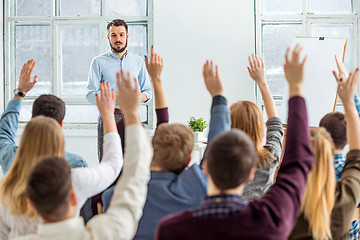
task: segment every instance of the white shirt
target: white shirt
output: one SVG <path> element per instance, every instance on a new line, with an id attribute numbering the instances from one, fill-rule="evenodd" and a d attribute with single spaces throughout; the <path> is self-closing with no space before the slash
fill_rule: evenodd
<path id="1" fill-rule="evenodd" d="M 145 131 L 141 125 L 133 125 L 125 127 L 126 142 L 124 171 L 116 186 L 110 205 L 106 213 L 94 216 L 85 227 L 82 218 L 74 218 L 55 223 L 47 224 L 40 224 L 36 236 L 35 234 L 19 238 L 17 240 L 43 240 L 47 239 L 60 240 L 113 240 L 128 240 L 134 237 L 137 227 L 138 222 L 141 216 L 147 193 L 147 184 L 150 178 L 150 164 L 153 152 L 149 140 Z"/>
<path id="2" fill-rule="evenodd" d="M 104 136 L 104 154 L 102 162 L 98 165 L 90 168 L 78 168 L 72 169 L 72 180 L 75 187 L 78 200 L 78 213 L 88 198 L 89 198 L 103 191 L 115 181 L 123 165 L 123 161 L 120 138 L 118 133 L 114 132 L 110 132 Z M 23 236 L 28 234 L 35 233 L 38 225 L 41 221 L 40 219 L 14 215 L 0 205 L 0 240 L 11 239 L 19 236 Z"/>

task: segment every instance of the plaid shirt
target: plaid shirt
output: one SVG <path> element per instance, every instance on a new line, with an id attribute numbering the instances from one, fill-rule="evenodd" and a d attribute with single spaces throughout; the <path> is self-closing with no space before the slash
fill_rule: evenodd
<path id="1" fill-rule="evenodd" d="M 193 217 L 206 218 L 208 219 L 226 217 L 231 215 L 237 212 L 245 207 L 247 205 L 243 201 L 242 197 L 237 195 L 230 195 L 222 194 L 224 195 L 208 196 L 202 201 L 200 206 L 189 210 Z"/>
<path id="2" fill-rule="evenodd" d="M 337 154 L 335 155 L 334 164 L 336 176 L 337 181 L 339 181 L 341 177 L 342 171 L 346 161 L 346 155 L 342 153 L 341 154 Z M 352 224 L 351 228 L 349 232 L 349 239 L 352 240 L 358 240 L 359 238 L 359 220 L 355 220 L 357 221 L 353 221 Z M 356 92 L 354 99 L 357 111 L 358 111 L 360 118 L 360 102 L 358 96 L 358 95 Z"/>

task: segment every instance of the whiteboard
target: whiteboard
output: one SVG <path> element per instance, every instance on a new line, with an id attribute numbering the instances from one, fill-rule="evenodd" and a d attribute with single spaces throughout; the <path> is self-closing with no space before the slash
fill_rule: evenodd
<path id="1" fill-rule="evenodd" d="M 291 50 L 298 42 L 303 48 L 301 59 L 302 60 L 306 54 L 308 58 L 305 64 L 304 81 L 304 94 L 307 107 L 309 126 L 318 126 L 321 119 L 324 115 L 332 111 L 335 101 L 337 89 L 337 84 L 332 73 L 333 70 L 337 70 L 335 59 L 335 54 L 341 58 L 343 57 L 347 39 L 331 39 L 325 38 L 323 41 L 318 38 L 296 38 L 291 45 Z M 280 111 L 280 117 L 283 123 L 287 124 L 288 108 L 288 85 L 285 79 L 286 88 L 286 92 L 284 92 Z"/>

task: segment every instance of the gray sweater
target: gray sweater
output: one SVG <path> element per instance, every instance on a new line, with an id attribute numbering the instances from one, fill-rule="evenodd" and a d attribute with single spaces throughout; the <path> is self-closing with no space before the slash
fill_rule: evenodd
<path id="1" fill-rule="evenodd" d="M 248 202 L 255 199 L 263 196 L 267 191 L 273 183 L 274 175 L 277 166 L 280 160 L 280 156 L 282 151 L 282 141 L 284 132 L 280 118 L 277 117 L 269 118 L 266 124 L 267 129 L 266 134 L 266 143 L 264 147 L 268 149 L 272 155 L 276 158 L 274 161 L 269 164 L 263 165 L 261 168 L 257 167 L 253 181 L 247 183 L 244 190 L 243 195 L 244 202 Z"/>

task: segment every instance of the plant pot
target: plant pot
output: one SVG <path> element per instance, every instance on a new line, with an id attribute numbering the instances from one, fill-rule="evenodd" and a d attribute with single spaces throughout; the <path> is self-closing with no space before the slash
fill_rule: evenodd
<path id="1" fill-rule="evenodd" d="M 194 138 L 194 142 L 199 142 L 203 141 L 204 137 L 204 133 L 202 132 L 193 132 Z"/>

